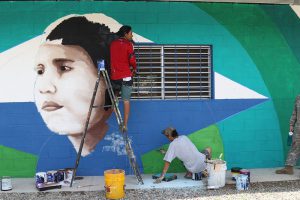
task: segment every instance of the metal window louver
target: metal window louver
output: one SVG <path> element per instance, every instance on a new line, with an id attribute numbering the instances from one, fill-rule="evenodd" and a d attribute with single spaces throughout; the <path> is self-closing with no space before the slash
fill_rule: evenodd
<path id="1" fill-rule="evenodd" d="M 212 96 L 212 78 L 211 45 L 166 45 L 144 44 L 137 44 L 135 47 L 138 69 L 138 74 L 134 79 L 132 98 L 135 99 L 210 99 Z"/>

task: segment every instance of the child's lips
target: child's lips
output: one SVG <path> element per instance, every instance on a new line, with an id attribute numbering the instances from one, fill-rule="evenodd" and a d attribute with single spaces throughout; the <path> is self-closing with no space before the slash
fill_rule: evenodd
<path id="1" fill-rule="evenodd" d="M 54 102 L 50 101 L 45 101 L 42 106 L 42 110 L 49 112 L 55 111 L 62 108 L 64 107 Z"/>

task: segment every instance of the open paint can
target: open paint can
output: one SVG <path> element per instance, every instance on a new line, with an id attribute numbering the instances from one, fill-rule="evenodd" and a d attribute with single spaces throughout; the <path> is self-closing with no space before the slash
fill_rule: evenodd
<path id="1" fill-rule="evenodd" d="M 248 176 L 243 174 L 241 174 L 237 176 L 236 179 L 236 189 L 239 190 L 248 190 L 249 188 Z"/>
<path id="2" fill-rule="evenodd" d="M 36 185 L 42 183 L 47 182 L 47 176 L 46 172 L 37 172 L 35 176 L 36 184 Z"/>
<path id="3" fill-rule="evenodd" d="M 237 176 L 240 175 L 240 170 L 243 168 L 237 167 L 233 167 L 232 169 L 231 167 L 231 172 L 232 180 L 234 180 L 235 181 Z"/>
<path id="4" fill-rule="evenodd" d="M 217 189 L 225 186 L 226 172 L 227 169 L 226 162 L 220 159 L 215 159 L 217 160 L 211 160 L 208 162 L 207 163 L 207 168 L 209 175 L 207 182 L 207 189 Z"/>
<path id="5" fill-rule="evenodd" d="M 250 171 L 246 169 L 241 169 L 240 172 L 240 174 L 246 175 L 248 177 L 248 181 L 250 184 Z"/>
<path id="6" fill-rule="evenodd" d="M 12 184 L 11 177 L 9 176 L 3 176 L 1 179 L 1 191 L 5 191 L 12 190 Z"/>

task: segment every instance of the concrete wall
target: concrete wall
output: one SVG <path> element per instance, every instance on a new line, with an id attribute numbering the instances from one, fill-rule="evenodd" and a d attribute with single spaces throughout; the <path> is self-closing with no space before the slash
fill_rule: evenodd
<path id="1" fill-rule="evenodd" d="M 222 152 L 229 168 L 235 166 L 246 168 L 254 168 L 277 167 L 283 165 L 287 149 L 286 140 L 295 96 L 300 92 L 299 80 L 300 70 L 300 19 L 289 5 L 270 5 L 215 3 L 125 2 L 0 2 L 0 109 L 0 175 L 27 177 L 33 176 L 35 172 L 75 166 L 76 152 L 66 135 L 57 135 L 47 127 L 35 105 L 34 91 L 36 76 L 34 60 L 45 28 L 54 21 L 69 14 L 101 13 L 114 21 L 104 20 L 113 30 L 124 24 L 130 24 L 137 35 L 136 42 L 149 41 L 160 44 L 209 44 L 213 46 L 213 68 L 215 77 L 214 100 L 150 100 L 146 101 L 136 100 L 132 101 L 132 110 L 128 127 L 139 165 L 144 173 L 159 173 L 163 165 L 162 157 L 156 149 L 167 148 L 168 142 L 160 133 L 167 125 L 175 126 L 181 134 L 188 135 L 200 150 L 207 146 L 213 146 L 213 157 L 218 157 Z M 104 139 L 97 146 L 94 152 L 81 159 L 78 175 L 102 175 L 104 170 L 114 168 L 123 168 L 128 173 L 132 173 L 120 137 L 115 117 L 113 115 L 108 121 L 109 128 Z M 184 171 L 182 164 L 177 160 L 171 164 L 170 171 L 177 172 Z"/>

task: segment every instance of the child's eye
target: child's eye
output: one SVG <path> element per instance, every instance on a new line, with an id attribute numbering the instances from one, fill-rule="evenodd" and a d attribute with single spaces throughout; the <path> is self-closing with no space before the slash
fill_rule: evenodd
<path id="1" fill-rule="evenodd" d="M 40 75 L 41 75 L 45 72 L 44 71 L 43 69 L 39 69 L 38 71 L 37 69 L 37 74 Z"/>
<path id="2" fill-rule="evenodd" d="M 45 74 L 44 73 L 45 69 L 44 68 L 42 65 L 38 65 L 35 69 L 36 73 L 39 75 Z"/>
<path id="3" fill-rule="evenodd" d="M 67 71 L 71 71 L 73 69 L 70 67 L 66 66 L 62 65 L 64 66 L 60 66 L 60 70 L 64 72 Z"/>

